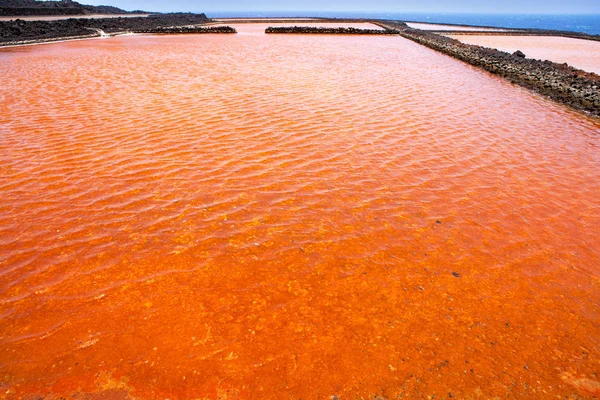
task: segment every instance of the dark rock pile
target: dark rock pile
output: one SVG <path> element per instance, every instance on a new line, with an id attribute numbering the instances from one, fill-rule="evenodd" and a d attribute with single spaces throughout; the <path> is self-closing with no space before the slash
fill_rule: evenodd
<path id="1" fill-rule="evenodd" d="M 176 13 L 174 14 L 159 14 L 146 17 L 117 18 L 87 19 L 71 19 L 52 21 L 26 21 L 17 19 L 13 21 L 0 21 L 0 43 L 7 43 L 58 38 L 64 38 L 89 35 L 99 29 L 107 33 L 126 32 L 146 32 L 154 29 L 202 24 L 212 21 L 203 14 L 192 14 Z"/>
<path id="2" fill-rule="evenodd" d="M 151 29 L 143 30 L 137 30 L 136 33 L 168 34 L 193 34 L 216 33 L 234 34 L 237 33 L 235 28 L 228 26 L 209 27 L 191 26 L 174 26 L 172 27 L 160 27 Z"/>
<path id="3" fill-rule="evenodd" d="M 14 16 L 16 17 L 27 16 L 73 16 L 84 15 L 82 9 L 76 8 L 40 8 L 24 7 L 20 8 L 6 7 L 0 7 L 0 16 L 6 17 L 10 17 Z"/>
<path id="4" fill-rule="evenodd" d="M 399 31 L 392 29 L 361 29 L 349 27 L 330 28 L 328 27 L 305 27 L 294 26 L 290 27 L 268 27 L 265 31 L 265 33 L 270 34 L 274 33 L 281 34 L 326 34 L 359 35 L 392 35 L 399 34 Z"/>
<path id="5" fill-rule="evenodd" d="M 428 32 L 438 34 L 465 35 L 469 35 L 514 36 L 552 36 L 565 37 L 596 41 L 600 41 L 600 35 L 595 35 L 582 32 L 529 28 L 506 28 L 494 26 L 473 26 L 477 31 L 458 29 L 466 27 L 465 25 L 448 23 L 427 23 L 434 26 L 441 25 L 438 29 L 434 29 L 428 30 Z M 410 29 L 405 23 L 425 23 L 422 21 L 395 21 L 387 20 L 386 23 L 390 23 L 396 25 L 401 24 Z"/>
<path id="6" fill-rule="evenodd" d="M 583 71 L 564 64 L 525 58 L 523 53 L 512 54 L 489 48 L 461 43 L 460 41 L 425 31 L 413 29 L 387 21 L 384 25 L 399 29 L 401 36 L 505 78 L 514 83 L 542 94 L 556 101 L 600 117 L 600 75 Z"/>
<path id="7" fill-rule="evenodd" d="M 127 12 L 116 7 L 108 6 L 95 6 L 83 5 L 77 2 L 70 0 L 47 1 L 27 0 L 0 0 L 0 16 L 45 16 L 68 15 L 103 14 L 127 14 Z"/>
<path id="8" fill-rule="evenodd" d="M 518 29 L 520 30 L 500 31 L 463 31 L 441 30 L 436 30 L 434 31 L 430 30 L 427 32 L 438 34 L 450 35 L 457 36 L 457 35 L 466 36 L 472 35 L 479 36 L 544 36 L 561 37 L 578 39 L 596 41 L 600 41 L 600 35 L 593 35 L 584 33 L 576 32 L 557 31 L 547 30 L 525 29 Z"/>

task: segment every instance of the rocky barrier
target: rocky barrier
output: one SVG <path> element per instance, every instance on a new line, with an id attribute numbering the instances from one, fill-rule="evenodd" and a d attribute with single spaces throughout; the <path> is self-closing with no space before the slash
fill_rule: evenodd
<path id="1" fill-rule="evenodd" d="M 210 33 L 229 34 L 233 34 L 237 33 L 236 29 L 232 27 L 228 26 L 209 27 L 191 26 L 174 26 L 172 27 L 161 27 L 152 29 L 142 30 L 136 30 L 135 33 L 167 34 L 206 34 Z"/>
<path id="2" fill-rule="evenodd" d="M 124 32 L 141 32 L 163 28 L 204 24 L 212 21 L 203 14 L 193 14 L 175 13 L 173 14 L 158 14 L 145 17 L 86 19 L 76 18 L 53 21 L 26 21 L 18 19 L 11 21 L 0 21 L 0 45 L 12 43 L 42 41 L 50 39 L 65 39 L 70 37 L 89 36 L 91 30 L 101 30 L 107 33 Z"/>
<path id="3" fill-rule="evenodd" d="M 443 23 L 435 23 L 419 21 L 402 21 L 402 24 L 412 23 L 423 24 L 427 24 L 433 26 L 439 25 L 440 29 L 428 29 L 427 31 L 431 33 L 441 34 L 464 35 L 494 35 L 517 36 L 552 36 L 565 37 L 596 41 L 600 41 L 600 35 L 595 35 L 581 32 L 554 30 L 530 28 L 512 28 L 488 26 L 473 26 L 461 24 Z M 464 30 L 459 28 L 475 28 L 478 30 Z M 399 21 L 394 21 L 394 23 L 399 23 Z M 455 27 L 458 29 L 451 29 Z M 408 25 L 406 28 L 410 28 Z"/>
<path id="4" fill-rule="evenodd" d="M 312 23 L 316 23 L 327 22 L 327 19 L 323 18 L 305 18 L 307 19 L 299 18 L 272 18 L 212 18 L 217 23 L 253 24 L 260 23 L 284 23 L 291 24 L 301 22 Z"/>
<path id="5" fill-rule="evenodd" d="M 394 29 L 385 28 L 383 29 L 363 29 L 348 27 L 328 28 L 330 27 L 305 27 L 294 26 L 290 27 L 268 27 L 264 32 L 268 34 L 330 34 L 353 35 L 398 35 L 400 32 Z"/>
<path id="6" fill-rule="evenodd" d="M 0 0 L 0 16 L 53 16 L 64 15 L 68 16 L 75 15 L 98 14 L 128 14 L 127 11 L 111 6 L 98 6 L 84 5 L 72 0 L 43 1 L 35 0 Z"/>
<path id="7" fill-rule="evenodd" d="M 567 65 L 552 62 L 525 58 L 523 54 L 519 52 L 512 54 L 485 47 L 465 44 L 457 40 L 425 31 L 408 28 L 405 24 L 388 21 L 379 25 L 398 30 L 400 35 L 410 40 L 458 59 L 502 77 L 514 83 L 539 93 L 556 101 L 600 118 L 600 76 L 577 69 Z"/>
<path id="8" fill-rule="evenodd" d="M 427 32 L 446 35 L 463 35 L 467 36 L 471 35 L 478 36 L 484 35 L 485 36 L 540 36 L 561 37 L 594 41 L 600 41 L 600 35 L 591 35 L 574 32 L 539 30 L 500 31 L 465 31 L 439 30 L 431 31 L 431 30 Z"/>
<path id="9" fill-rule="evenodd" d="M 77 8 L 24 8 L 0 7 L 0 16 L 16 16 L 20 17 L 25 16 L 57 16 L 61 15 L 70 16 L 84 15 L 81 9 Z"/>

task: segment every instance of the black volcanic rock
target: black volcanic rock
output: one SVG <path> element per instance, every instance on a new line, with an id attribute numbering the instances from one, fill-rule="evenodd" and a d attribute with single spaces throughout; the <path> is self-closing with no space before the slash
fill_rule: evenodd
<path id="1" fill-rule="evenodd" d="M 189 26 L 203 24 L 212 21 L 202 14 L 173 13 L 175 14 L 159 14 L 146 17 L 86 19 L 73 18 L 53 21 L 26 21 L 18 19 L 11 21 L 0 21 L 0 43 L 19 42 L 30 40 L 41 40 L 57 38 L 65 38 L 77 36 L 97 35 L 97 28 L 107 33 L 126 32 L 148 32 L 162 28 Z"/>
<path id="2" fill-rule="evenodd" d="M 45 16 L 68 15 L 105 14 L 126 14 L 127 12 L 116 7 L 108 6 L 97 6 L 83 5 L 77 2 L 71 0 L 49 1 L 25 0 L 0 0 L 0 16 Z"/>
<path id="3" fill-rule="evenodd" d="M 526 56 L 522 51 L 518 50 L 514 52 L 513 55 L 520 58 L 526 58 Z"/>
<path id="4" fill-rule="evenodd" d="M 192 34 L 215 33 L 221 33 L 234 34 L 238 32 L 235 28 L 228 26 L 210 26 L 206 27 L 200 26 L 171 26 L 169 27 L 159 27 L 151 29 L 144 29 L 136 30 L 136 33 L 166 34 Z"/>
<path id="5" fill-rule="evenodd" d="M 340 27 L 336 28 L 326 27 L 306 27 L 293 26 L 289 27 L 268 27 L 264 32 L 268 34 L 337 34 L 348 35 L 390 35 L 399 34 L 399 31 L 392 29 L 361 29 L 349 27 Z"/>
<path id="6" fill-rule="evenodd" d="M 544 95 L 555 101 L 586 112 L 600 118 L 600 76 L 596 74 L 577 69 L 567 65 L 555 63 L 547 60 L 543 61 L 525 58 L 495 49 L 463 43 L 455 39 L 422 30 L 407 28 L 393 21 L 386 21 L 383 25 L 400 30 L 400 36 L 438 51 L 502 77 L 513 83 Z M 541 31 L 529 30 L 528 34 L 537 34 L 545 35 L 554 34 L 550 31 Z M 598 40 L 593 36 L 585 36 L 590 40 Z"/>

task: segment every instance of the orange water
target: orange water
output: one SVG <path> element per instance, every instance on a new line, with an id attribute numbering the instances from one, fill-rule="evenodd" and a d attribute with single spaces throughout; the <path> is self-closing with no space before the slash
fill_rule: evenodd
<path id="1" fill-rule="evenodd" d="M 599 394 L 600 282 L 600 124 L 445 56 L 398 37 L 303 36 L 242 34 L 113 38 L 1 50 L 0 59 L 0 398 L 272 399 L 344 399 L 405 396 L 442 398 L 589 397 Z"/>
<path id="2" fill-rule="evenodd" d="M 558 63 L 567 63 L 574 67 L 588 72 L 592 72 L 600 75 L 600 42 L 596 41 L 561 37 L 535 36 L 504 36 L 482 35 L 446 35 L 465 43 L 494 48 L 511 53 L 520 50 L 529 58 L 534 59 L 549 60 Z"/>
<path id="3" fill-rule="evenodd" d="M 409 22 L 405 23 L 410 27 L 415 29 L 426 30 L 438 31 L 442 30 L 447 31 L 471 31 L 475 32 L 482 31 L 497 31 L 501 32 L 509 29 L 480 27 L 471 26 L 449 25 L 437 24 L 421 23 Z"/>
<path id="4" fill-rule="evenodd" d="M 344 23 L 342 22 L 338 23 L 318 21 L 310 22 L 302 22 L 305 20 L 298 20 L 293 22 L 277 23 L 243 23 L 233 24 L 226 21 L 216 26 L 230 26 L 235 27 L 239 35 L 254 35 L 265 36 L 265 30 L 269 27 L 290 27 L 294 26 L 307 27 L 317 27 L 336 28 L 340 27 L 364 29 L 368 29 L 383 30 L 383 28 L 378 25 L 370 23 Z"/>

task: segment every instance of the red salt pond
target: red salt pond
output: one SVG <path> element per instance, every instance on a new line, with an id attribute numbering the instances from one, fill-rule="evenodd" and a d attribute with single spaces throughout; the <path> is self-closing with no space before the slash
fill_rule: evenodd
<path id="1" fill-rule="evenodd" d="M 49 21 L 62 20 L 74 18 L 81 19 L 104 18 L 125 18 L 146 17 L 150 14 L 88 14 L 86 15 L 65 15 L 43 16 L 0 16 L 0 21 L 9 21 L 17 19 L 28 21 Z"/>
<path id="2" fill-rule="evenodd" d="M 337 28 L 342 27 L 349 28 L 366 29 L 383 30 L 384 28 L 371 23 L 337 23 L 316 21 L 312 22 L 301 22 L 302 20 L 297 20 L 299 21 L 280 23 L 243 23 L 233 24 L 229 23 L 216 25 L 219 26 L 231 26 L 235 28 L 240 35 L 265 35 L 265 30 L 269 27 L 289 27 L 293 26 L 304 27 L 316 27 Z"/>
<path id="3" fill-rule="evenodd" d="M 392 398 L 412 396 L 416 398 L 588 398 L 599 395 L 600 285 L 600 123 L 400 37 L 268 35 L 220 35 L 127 37 L 0 50 L 0 398 L 185 399 Z"/>
<path id="4" fill-rule="evenodd" d="M 561 37 L 537 36 L 505 36 L 483 35 L 445 35 L 465 43 L 488 47 L 512 53 L 520 49 L 528 58 L 545 60 L 549 60 L 558 63 L 567 63 L 576 68 L 589 72 L 600 74 L 600 42 L 596 41 Z"/>
<path id="5" fill-rule="evenodd" d="M 480 31 L 497 31 L 501 32 L 503 31 L 507 31 L 507 29 L 497 28 L 482 27 L 468 26 L 452 25 L 436 24 L 427 23 L 407 22 L 406 24 L 410 27 L 415 29 L 437 31 L 441 30 L 456 31 L 471 31 L 475 32 Z"/>

